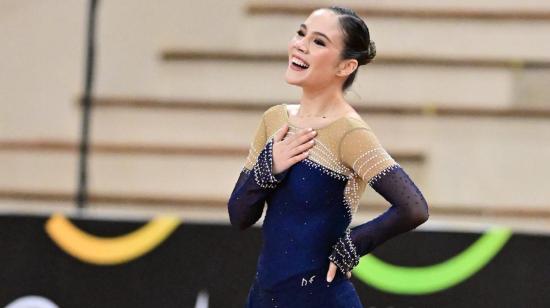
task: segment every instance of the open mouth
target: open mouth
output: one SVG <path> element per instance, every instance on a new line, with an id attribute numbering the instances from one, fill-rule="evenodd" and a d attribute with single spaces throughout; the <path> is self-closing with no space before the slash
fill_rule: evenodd
<path id="1" fill-rule="evenodd" d="M 309 68 L 309 64 L 308 64 L 302 60 L 299 59 L 295 57 L 292 57 L 291 60 L 291 66 L 294 70 L 298 70 L 300 71 L 305 70 Z"/>

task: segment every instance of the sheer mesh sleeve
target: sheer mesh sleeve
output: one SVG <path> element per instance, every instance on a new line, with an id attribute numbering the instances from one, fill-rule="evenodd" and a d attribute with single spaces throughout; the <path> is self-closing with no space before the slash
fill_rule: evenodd
<path id="1" fill-rule="evenodd" d="M 358 262 L 358 258 L 367 254 L 375 248 L 391 238 L 415 228 L 426 221 L 429 215 L 427 202 L 418 188 L 403 169 L 383 148 L 374 134 L 368 128 L 360 128 L 346 134 L 342 140 L 341 147 L 342 159 L 378 193 L 391 204 L 390 208 L 376 218 L 352 228 L 333 246 L 333 250 L 329 259 L 333 260 L 342 272 L 350 271 Z"/>
<path id="2" fill-rule="evenodd" d="M 262 215 L 266 200 L 269 194 L 285 177 L 288 169 L 278 174 L 273 174 L 272 171 L 273 162 L 272 155 L 273 137 L 266 141 L 267 136 L 264 122 L 265 112 L 257 128 L 255 136 L 250 145 L 248 155 L 228 201 L 228 211 L 231 224 L 243 230 L 254 224 Z"/>
<path id="3" fill-rule="evenodd" d="M 357 249 L 357 253 L 361 256 L 365 255 L 387 240 L 402 233 L 412 230 L 427 220 L 429 216 L 427 203 L 421 192 L 402 167 L 398 166 L 391 169 L 386 173 L 370 184 L 376 192 L 382 196 L 391 204 L 390 208 L 376 218 L 355 227 L 351 231 L 351 238 Z"/>

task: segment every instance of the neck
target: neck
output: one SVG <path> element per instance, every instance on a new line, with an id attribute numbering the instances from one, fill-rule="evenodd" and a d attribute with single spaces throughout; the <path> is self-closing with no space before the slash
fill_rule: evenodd
<path id="1" fill-rule="evenodd" d="M 344 98 L 343 93 L 336 85 L 331 87 L 319 88 L 311 89 L 313 88 L 303 88 L 298 116 L 302 117 L 312 116 L 310 117 L 325 116 L 330 117 L 339 115 L 347 104 Z"/>

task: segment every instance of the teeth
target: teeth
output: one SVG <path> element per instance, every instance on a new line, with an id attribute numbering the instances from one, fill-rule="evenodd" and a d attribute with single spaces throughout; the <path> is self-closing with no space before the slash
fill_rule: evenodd
<path id="1" fill-rule="evenodd" d="M 309 65 L 297 58 L 293 57 L 292 59 L 292 63 L 306 69 L 310 66 Z"/>

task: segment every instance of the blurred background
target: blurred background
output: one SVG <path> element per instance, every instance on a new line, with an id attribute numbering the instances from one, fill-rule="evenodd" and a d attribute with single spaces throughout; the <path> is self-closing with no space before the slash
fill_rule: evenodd
<path id="1" fill-rule="evenodd" d="M 203 245 L 206 253 L 221 249 L 228 259 L 202 280 L 158 278 L 170 289 L 169 295 L 154 291 L 155 305 L 143 299 L 128 307 L 241 307 L 252 277 L 260 243 L 259 224 L 249 232 L 237 232 L 229 227 L 226 203 L 245 160 L 257 124 L 264 110 L 279 103 L 298 103 L 300 90 L 284 83 L 287 44 L 301 22 L 316 8 L 331 5 L 349 6 L 364 17 L 377 48 L 375 62 L 362 67 L 347 98 L 375 132 L 384 146 L 414 179 L 430 205 L 430 219 L 416 231 L 398 238 L 376 252 L 386 260 L 410 266 L 431 264 L 453 257 L 496 225 L 517 235 L 515 246 L 503 243 L 514 263 L 504 260 L 483 279 L 457 282 L 458 291 L 440 290 L 427 297 L 398 294 L 367 285 L 361 296 L 374 307 L 499 307 L 485 288 L 492 283 L 508 303 L 528 303 L 533 307 L 545 307 L 549 299 L 535 274 L 550 274 L 546 262 L 537 268 L 529 256 L 550 255 L 550 185 L 550 2 L 541 0 L 521 1 L 504 0 L 282 1 L 277 0 L 187 1 L 99 1 L 97 8 L 95 69 L 93 78 L 88 165 L 88 202 L 81 208 L 76 205 L 84 90 L 89 1 L 62 1 L 0 0 L 0 234 L 0 249 L 6 252 L 0 268 L 0 306 L 33 294 L 42 296 L 62 307 L 122 307 L 129 302 L 114 295 L 121 288 L 113 281 L 108 292 L 101 283 L 117 275 L 122 283 L 131 275 L 147 276 L 137 268 L 126 268 L 122 275 L 115 266 L 86 265 L 49 241 L 55 238 L 50 228 L 45 237 L 38 236 L 56 212 L 72 219 L 64 222 L 95 236 L 114 237 L 138 230 L 155 216 L 164 215 L 181 220 L 171 239 L 171 248 L 143 264 L 144 269 L 186 252 L 180 245 Z M 390 205 L 368 187 L 352 224 L 357 225 L 380 214 Z M 213 287 L 213 277 L 231 266 L 239 282 Z M 181 259 L 172 275 L 196 268 L 195 262 L 213 263 L 197 254 L 194 259 Z M 43 254 L 56 268 L 53 285 L 38 256 Z M 516 288 L 514 297 L 506 285 L 512 279 L 519 285 L 522 278 L 526 296 Z M 234 260 L 242 253 L 237 246 L 252 247 L 247 262 Z M 195 237 L 173 240 L 188 224 Z M 95 302 L 76 296 L 96 289 Z M 143 286 L 145 279 L 133 281 L 129 294 Z M 71 296 L 61 293 L 65 283 L 76 288 Z M 407 256 L 417 256 L 419 264 L 412 264 Z M 30 270 L 24 277 L 17 272 L 26 268 Z M 45 253 L 31 243 L 48 248 Z"/>

